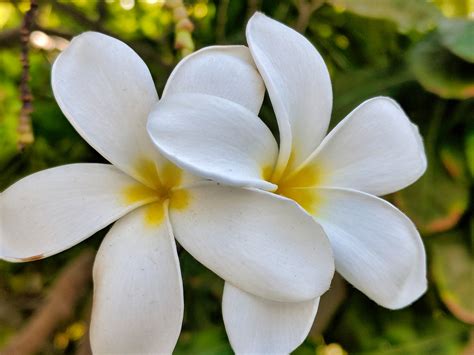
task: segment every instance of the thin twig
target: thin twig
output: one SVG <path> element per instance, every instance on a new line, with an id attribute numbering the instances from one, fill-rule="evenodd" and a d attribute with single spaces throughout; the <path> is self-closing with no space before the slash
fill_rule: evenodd
<path id="1" fill-rule="evenodd" d="M 52 287 L 47 298 L 42 305 L 33 315 L 28 322 L 7 344 L 0 353 L 4 355 L 24 355 L 37 353 L 42 347 L 60 323 L 65 321 L 71 317 L 74 313 L 75 305 L 81 297 L 91 280 L 94 255 L 93 250 L 85 250 L 62 271 L 54 285 Z"/>
<path id="2" fill-rule="evenodd" d="M 16 46 L 21 45 L 20 39 L 21 37 L 21 26 L 14 28 L 10 29 L 0 32 L 0 48 L 7 48 Z M 64 31 L 48 28 L 43 27 L 35 23 L 32 26 L 31 31 L 38 30 L 43 32 L 49 35 L 61 37 L 70 40 L 73 36 L 73 34 Z"/>
<path id="3" fill-rule="evenodd" d="M 29 85 L 30 76 L 29 71 L 29 38 L 36 16 L 38 7 L 37 0 L 30 0 L 30 8 L 25 15 L 20 30 L 21 52 L 22 75 L 20 85 L 20 90 L 22 106 L 20 111 L 18 129 L 17 127 L 18 137 L 17 144 L 19 150 L 23 150 L 27 145 L 31 144 L 34 140 L 33 132 L 31 122 L 31 114 L 33 110 L 32 103 L 33 97 Z"/>

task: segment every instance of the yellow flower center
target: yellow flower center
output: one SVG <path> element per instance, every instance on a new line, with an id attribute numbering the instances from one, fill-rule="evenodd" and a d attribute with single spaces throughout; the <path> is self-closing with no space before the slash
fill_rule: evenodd
<path id="1" fill-rule="evenodd" d="M 314 187 L 320 185 L 323 179 L 323 175 L 321 169 L 315 166 L 308 164 L 296 173 L 286 171 L 280 179 L 276 180 L 272 178 L 273 169 L 266 167 L 262 169 L 262 177 L 266 180 L 272 182 L 278 186 L 274 193 L 284 196 L 295 201 L 309 213 L 314 215 L 317 211 L 317 208 L 321 202 L 321 198 Z M 293 156 L 289 158 L 291 160 Z"/>
<path id="2" fill-rule="evenodd" d="M 145 219 L 145 223 L 150 226 L 158 226 L 164 221 L 165 217 L 164 203 L 168 200 L 169 208 L 173 209 L 182 210 L 188 206 L 190 197 L 189 191 L 181 187 L 183 171 L 175 165 L 170 162 L 165 163 L 162 167 L 158 168 L 153 161 L 144 159 L 138 162 L 135 169 L 137 173 L 148 185 L 138 183 L 127 186 L 123 191 L 123 196 L 125 204 L 132 204 L 138 202 L 150 203 L 146 206 Z"/>

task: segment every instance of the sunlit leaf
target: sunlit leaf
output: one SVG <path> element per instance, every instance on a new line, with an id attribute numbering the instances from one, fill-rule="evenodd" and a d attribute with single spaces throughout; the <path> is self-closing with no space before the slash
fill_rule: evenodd
<path id="1" fill-rule="evenodd" d="M 432 246 L 432 273 L 441 298 L 450 311 L 459 319 L 467 323 L 474 324 L 474 302 L 473 298 L 474 292 L 474 259 L 463 239 L 462 231 L 453 231 L 434 240 Z"/>
<path id="2" fill-rule="evenodd" d="M 466 149 L 467 165 L 468 167 L 472 178 L 474 178 L 474 124 L 472 124 L 469 129 L 466 136 L 466 140 L 465 149 Z"/>
<path id="3" fill-rule="evenodd" d="M 375 96 L 385 95 L 390 96 L 391 90 L 413 79 L 413 75 L 410 71 L 403 67 L 398 67 L 387 69 L 377 69 L 370 68 L 360 69 L 356 71 L 342 73 L 335 76 L 333 82 L 334 100 L 331 126 L 333 127 L 363 101 Z"/>
<path id="4" fill-rule="evenodd" d="M 355 353 L 377 355 L 417 355 L 424 354 L 459 355 L 466 342 L 469 330 L 468 326 L 438 311 L 434 312 L 420 305 L 396 311 L 387 310 L 380 307 L 363 295 L 357 292 L 346 302 L 344 311 L 339 318 L 333 325 L 332 339 L 336 339 L 349 354 Z"/>
<path id="5" fill-rule="evenodd" d="M 435 161 L 429 161 L 427 172 L 416 183 L 401 191 L 396 193 L 394 197 L 397 205 L 414 221 L 416 225 L 423 234 L 431 234 L 448 230 L 457 224 L 459 220 L 468 207 L 469 197 L 469 189 L 466 184 L 456 181 L 449 176 L 445 169 Z"/>
<path id="6" fill-rule="evenodd" d="M 440 22 L 439 29 L 441 41 L 443 45 L 456 55 L 467 61 L 474 63 L 474 21 L 461 19 L 447 19 Z"/>
<path id="7" fill-rule="evenodd" d="M 468 174 L 467 170 L 466 161 L 463 150 L 458 146 L 453 143 L 448 144 L 444 144 L 441 148 L 440 153 L 441 162 L 451 178 L 462 183 L 467 183 L 468 178 L 467 174 Z"/>
<path id="8" fill-rule="evenodd" d="M 17 132 L 18 120 L 21 105 L 18 92 L 14 85 L 7 85 L 10 83 L 4 83 L 0 88 L 0 169 L 18 153 L 17 142 L 18 136 Z"/>
<path id="9" fill-rule="evenodd" d="M 436 36 L 429 36 L 427 39 L 417 44 L 410 56 L 411 63 L 411 67 L 418 81 L 428 90 L 444 98 L 451 98 L 464 99 L 474 97 L 474 66 L 470 63 L 465 61 L 454 55 L 446 49 L 441 46 Z"/>
<path id="10" fill-rule="evenodd" d="M 440 14 L 436 7 L 424 0 L 379 0 L 375 2 L 372 0 L 328 0 L 328 2 L 334 6 L 353 12 L 362 16 L 374 18 L 385 19 L 392 21 L 396 23 L 400 31 L 405 32 L 414 29 L 421 32 L 424 32 L 434 28 L 440 16 Z"/>
<path id="11" fill-rule="evenodd" d="M 471 0 L 433 0 L 433 3 L 440 9 L 444 16 L 449 17 L 468 17 L 472 11 L 473 7 L 473 4 Z"/>
<path id="12" fill-rule="evenodd" d="M 182 331 L 179 343 L 173 353 L 177 355 L 196 354 L 217 355 L 230 355 L 233 353 L 231 349 L 223 327 L 210 327 L 199 332 L 188 333 Z"/>

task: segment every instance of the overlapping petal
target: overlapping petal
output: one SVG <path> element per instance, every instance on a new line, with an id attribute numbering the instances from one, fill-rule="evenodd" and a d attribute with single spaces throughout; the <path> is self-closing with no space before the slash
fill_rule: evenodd
<path id="1" fill-rule="evenodd" d="M 319 184 L 328 186 L 352 188 L 376 195 L 384 195 L 402 189 L 415 181 L 425 172 L 427 164 L 421 137 L 416 127 L 410 121 L 398 104 L 389 98 L 379 97 L 364 102 L 335 127 L 303 166 L 307 170 L 314 170 L 319 176 Z"/>
<path id="2" fill-rule="evenodd" d="M 206 47 L 184 58 L 175 68 L 169 78 L 163 93 L 163 97 L 170 95 L 182 93 L 197 93 L 213 95 L 232 101 L 245 107 L 257 115 L 263 102 L 265 90 L 264 84 L 256 69 L 254 62 L 247 47 L 241 46 L 216 46 Z"/>
<path id="3" fill-rule="evenodd" d="M 148 131 L 154 143 L 166 157 L 182 168 L 200 176 L 230 185 L 257 187 L 266 190 L 274 190 L 276 186 L 265 180 L 265 173 L 272 170 L 278 153 L 277 143 L 267 126 L 253 113 L 242 106 L 231 101 L 216 96 L 201 94 L 175 94 L 164 97 L 153 109 L 148 124 Z"/>
<path id="4" fill-rule="evenodd" d="M 238 354 L 289 354 L 302 343 L 311 329 L 319 304 L 319 298 L 302 302 L 289 303 L 270 301 L 242 291 L 226 282 L 222 302 L 223 316 L 227 334 L 233 349 Z"/>
<path id="5" fill-rule="evenodd" d="M 150 72 L 140 57 L 124 43 L 111 37 L 96 32 L 87 32 L 74 38 L 66 50 L 59 55 L 52 68 L 52 86 L 55 97 L 62 111 L 74 127 L 86 141 L 108 160 L 123 171 L 151 187 L 153 183 L 144 176 L 142 166 L 144 160 L 159 161 L 160 157 L 146 133 L 146 120 L 153 105 L 159 100 Z"/>
<path id="6" fill-rule="evenodd" d="M 259 190 L 226 187 L 210 182 L 189 189 L 188 205 L 183 209 L 171 209 L 170 215 L 176 237 L 182 246 L 199 261 L 225 280 L 246 291 L 264 298 L 279 301 L 302 301 L 316 298 L 328 289 L 334 271 L 333 258 L 329 243 L 321 227 L 294 202 L 282 197 Z"/>
<path id="7" fill-rule="evenodd" d="M 308 40 L 292 29 L 260 13 L 256 13 L 248 22 L 246 33 L 248 44 L 254 60 L 267 88 L 278 122 L 280 133 L 280 154 L 275 175 L 275 180 L 282 174 L 291 156 L 290 169 L 297 166 L 310 155 L 319 144 L 326 133 L 330 118 L 332 105 L 332 92 L 330 78 L 326 65 L 318 52 Z"/>
<path id="8" fill-rule="evenodd" d="M 8 188 L 0 196 L 0 257 L 10 261 L 29 261 L 43 258 L 62 251 L 78 243 L 113 222 L 133 209 L 154 199 L 152 195 L 142 194 L 129 201 L 124 193 L 130 187 L 137 186 L 138 182 L 111 165 L 101 164 L 71 164 L 41 171 L 26 177 Z"/>
<path id="9" fill-rule="evenodd" d="M 423 244 L 419 234 L 412 222 L 396 208 L 384 200 L 365 193 L 349 189 L 327 188 L 319 188 L 314 190 L 318 196 L 319 204 L 313 217 L 322 225 L 330 240 L 336 263 L 336 270 L 347 280 L 373 300 L 382 306 L 392 309 L 398 309 L 406 306 L 418 299 L 427 289 L 425 252 Z"/>
<path id="10" fill-rule="evenodd" d="M 94 302 L 91 323 L 91 347 L 95 354 L 171 354 L 179 337 L 184 310 L 182 282 L 177 252 L 170 225 L 165 222 L 153 227 L 144 223 L 147 207 L 142 207 L 117 221 L 103 241 L 98 252 L 94 266 Z"/>

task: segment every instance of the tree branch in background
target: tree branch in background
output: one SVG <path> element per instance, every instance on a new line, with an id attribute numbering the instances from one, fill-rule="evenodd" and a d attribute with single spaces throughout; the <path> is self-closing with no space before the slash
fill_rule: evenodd
<path id="1" fill-rule="evenodd" d="M 181 58 L 182 58 L 194 51 L 195 47 L 192 37 L 192 33 L 194 29 L 194 24 L 190 20 L 187 14 L 186 6 L 185 8 L 182 0 L 166 0 L 165 5 L 172 10 L 173 14 L 173 19 L 175 23 L 175 47 L 178 51 Z"/>
<path id="2" fill-rule="evenodd" d="M 311 17 L 314 12 L 322 6 L 325 2 L 325 0 L 297 0 L 296 5 L 299 14 L 295 26 L 295 28 L 298 32 L 303 33 L 305 32 L 308 25 Z"/>
<path id="3" fill-rule="evenodd" d="M 87 288 L 87 286 L 91 280 L 94 257 L 94 252 L 91 250 L 85 250 L 63 270 L 49 292 L 48 296 L 41 307 L 34 313 L 28 322 L 7 344 L 0 352 L 2 354 L 8 354 L 23 355 L 38 353 L 50 337 L 59 324 L 70 318 L 74 313 L 75 306 L 78 301 Z"/>
<path id="4" fill-rule="evenodd" d="M 96 30 L 109 35 L 129 44 L 134 50 L 138 52 L 141 57 L 151 58 L 164 69 L 168 71 L 170 68 L 170 64 L 164 61 L 156 52 L 156 47 L 159 43 L 155 41 L 151 43 L 149 40 L 125 40 L 120 36 L 105 29 L 101 21 L 108 17 L 105 1 L 101 0 L 97 5 L 98 19 L 96 20 L 91 19 L 74 6 L 66 3 L 60 3 L 55 0 L 52 3 L 55 10 L 72 18 L 77 23 L 87 28 L 87 30 Z M 0 33 L 0 48 L 8 48 L 20 45 L 20 38 L 21 26 L 19 27 L 5 30 Z M 69 40 L 76 35 L 76 33 L 44 27 L 33 22 L 31 30 L 40 30 L 48 35 L 61 37 Z M 190 27 L 192 31 L 193 26 L 191 22 L 183 21 L 185 22 L 175 24 L 185 27 L 188 31 Z M 194 43 L 192 48 L 194 49 Z"/>
<path id="5" fill-rule="evenodd" d="M 20 29 L 21 51 L 21 55 L 22 73 L 20 85 L 20 90 L 22 106 L 20 111 L 18 129 L 17 127 L 18 137 L 17 144 L 19 150 L 23 150 L 29 144 L 33 143 L 34 139 L 31 121 L 31 114 L 33 110 L 32 103 L 32 96 L 29 84 L 30 75 L 29 72 L 29 37 L 35 21 L 38 8 L 37 0 L 30 0 L 30 8 L 25 15 Z"/>
<path id="6" fill-rule="evenodd" d="M 8 48 L 18 46 L 21 42 L 20 43 L 21 31 L 21 26 L 19 27 L 5 30 L 0 33 L 0 48 Z M 32 26 L 31 31 L 37 30 L 45 33 L 49 35 L 61 37 L 70 40 L 73 36 L 72 34 L 64 31 L 54 29 L 46 28 L 34 23 Z"/>

